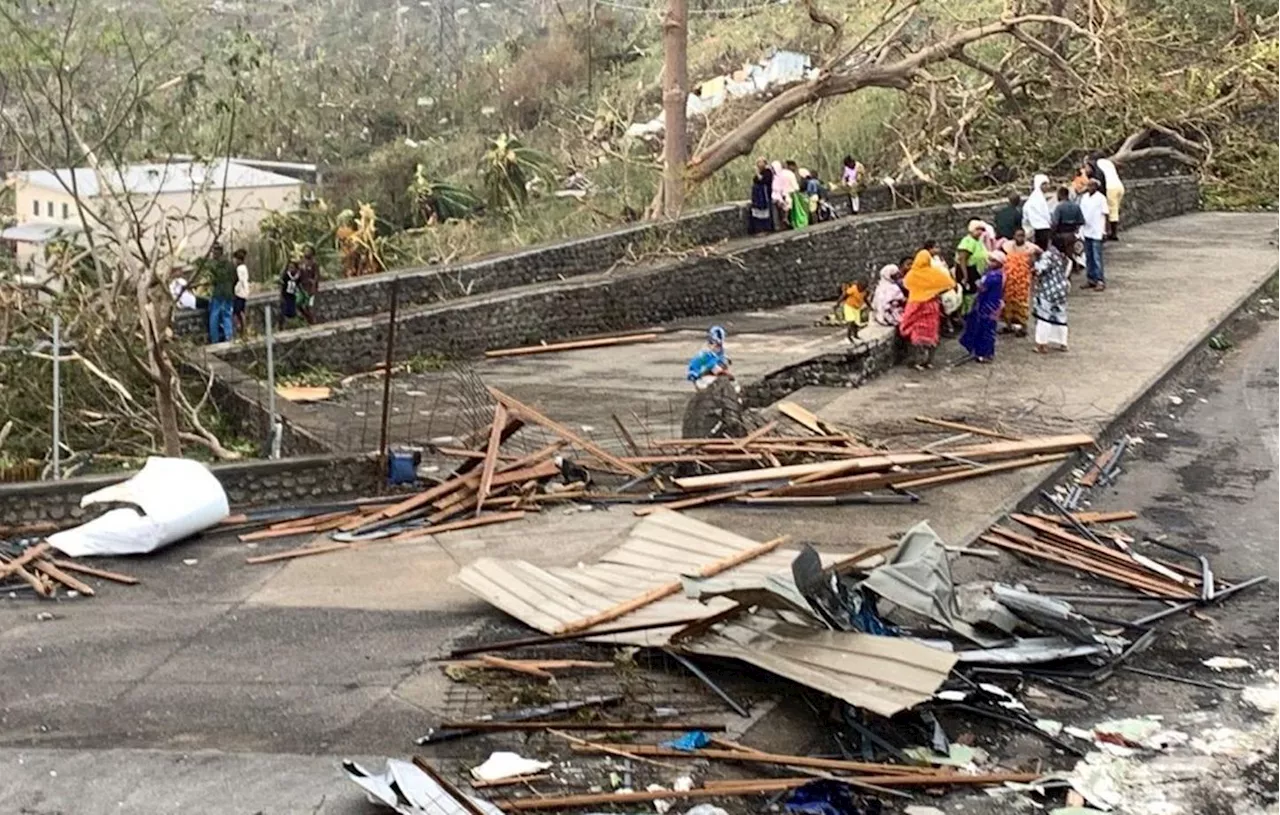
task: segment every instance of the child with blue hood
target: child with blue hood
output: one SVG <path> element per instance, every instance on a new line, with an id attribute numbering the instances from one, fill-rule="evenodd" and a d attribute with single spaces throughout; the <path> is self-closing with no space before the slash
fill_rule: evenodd
<path id="1" fill-rule="evenodd" d="M 717 325 L 710 328 L 707 335 L 707 345 L 689 363 L 685 378 L 700 389 L 707 387 L 718 376 L 727 375 L 730 362 L 726 356 L 725 347 L 726 332 L 722 326 Z"/>

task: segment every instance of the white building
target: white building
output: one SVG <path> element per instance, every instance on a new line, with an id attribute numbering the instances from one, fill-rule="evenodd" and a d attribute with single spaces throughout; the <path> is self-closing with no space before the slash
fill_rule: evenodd
<path id="1" fill-rule="evenodd" d="M 228 247 L 257 232 L 260 221 L 271 212 L 295 210 L 302 200 L 302 181 L 223 159 L 208 163 L 181 161 L 103 169 L 109 185 L 104 196 L 97 174 L 90 168 L 13 172 L 6 182 L 14 188 L 17 224 L 0 232 L 0 240 L 9 242 L 24 276 L 43 277 L 46 244 L 58 238 L 83 243 L 84 221 L 97 231 L 106 228 L 95 221 L 113 208 L 129 206 L 144 231 L 145 243 L 186 259 L 205 255 L 221 223 L 221 242 Z M 86 211 L 83 220 L 75 202 L 79 199 Z"/>

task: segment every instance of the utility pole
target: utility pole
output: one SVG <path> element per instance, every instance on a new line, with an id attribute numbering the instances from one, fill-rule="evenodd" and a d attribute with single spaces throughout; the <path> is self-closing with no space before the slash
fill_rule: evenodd
<path id="1" fill-rule="evenodd" d="M 688 92 L 687 51 L 688 30 L 687 25 L 688 13 L 687 0 L 668 0 L 667 10 L 663 22 L 664 63 L 663 68 L 664 155 L 662 214 L 669 218 L 678 217 L 684 202 L 685 171 L 688 158 L 686 113 Z"/>
<path id="2" fill-rule="evenodd" d="M 60 333 L 60 316 L 54 313 L 52 328 L 52 431 L 53 441 L 51 455 L 51 468 L 53 480 L 61 480 L 60 463 L 61 388 L 60 383 L 60 356 L 61 352 Z"/>

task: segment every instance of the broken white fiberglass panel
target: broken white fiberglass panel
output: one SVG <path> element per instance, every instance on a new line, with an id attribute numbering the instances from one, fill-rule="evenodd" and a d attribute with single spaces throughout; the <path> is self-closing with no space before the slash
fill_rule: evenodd
<path id="1" fill-rule="evenodd" d="M 215 525 L 229 514 L 228 500 L 223 487 L 207 466 L 197 461 L 176 458 L 150 457 L 139 472 L 127 480 L 90 493 L 81 499 L 80 507 L 88 507 L 95 504 L 125 504 L 81 525 L 49 536 L 48 543 L 68 556 L 146 554 Z"/>
<path id="2" fill-rule="evenodd" d="M 737 659 L 877 714 L 888 717 L 930 699 L 946 679 L 957 660 L 957 655 L 902 638 L 818 629 L 793 625 L 761 615 L 748 615 L 716 627 L 713 632 L 682 645 L 682 649 L 690 653 Z"/>
<path id="3" fill-rule="evenodd" d="M 371 802 L 382 804 L 403 815 L 469 815 L 468 809 L 450 795 L 431 777 L 412 763 L 388 758 L 386 770 L 380 774 L 373 774 L 353 761 L 345 761 L 341 764 L 349 779 L 364 789 Z M 486 815 L 501 815 L 501 810 L 490 802 L 469 795 L 468 800 Z"/>
<path id="4" fill-rule="evenodd" d="M 702 568 L 761 545 L 756 541 L 664 509 L 647 516 L 634 527 L 623 544 L 605 554 L 595 564 L 572 567 L 540 567 L 524 561 L 481 558 L 461 570 L 453 580 L 477 596 L 541 632 L 555 633 L 661 586 L 680 581 L 683 575 L 697 574 Z M 717 597 L 703 603 L 676 592 L 595 627 L 610 628 L 707 617 L 736 606 L 735 601 Z M 779 548 L 722 572 L 722 576 L 760 585 L 770 574 L 789 574 L 796 550 Z M 663 647 L 680 626 L 675 626 L 604 636 L 598 641 L 654 647 Z M 823 559 L 826 564 L 838 563 L 842 557 L 830 554 Z"/>

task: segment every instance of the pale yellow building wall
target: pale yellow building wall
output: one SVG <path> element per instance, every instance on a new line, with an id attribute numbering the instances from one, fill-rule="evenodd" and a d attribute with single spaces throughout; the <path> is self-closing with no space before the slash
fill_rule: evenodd
<path id="1" fill-rule="evenodd" d="M 240 242 L 257 234 L 260 222 L 268 213 L 293 211 L 301 204 L 302 185 L 300 181 L 297 185 L 228 189 L 224 201 L 220 188 L 165 193 L 157 196 L 136 196 L 132 204 L 142 215 L 143 225 L 149 230 L 153 242 L 165 240 L 180 242 L 180 256 L 185 259 L 200 257 L 207 252 L 217 230 L 219 205 L 223 207 L 222 242 L 230 251 Z M 21 183 L 15 187 L 15 212 L 19 225 L 31 222 L 81 224 L 73 196 L 63 191 Z M 43 270 L 43 244 L 16 242 L 15 258 L 22 269 L 31 264 L 36 273 Z M 101 203 L 96 199 L 85 199 L 86 206 L 95 207 Z"/>

